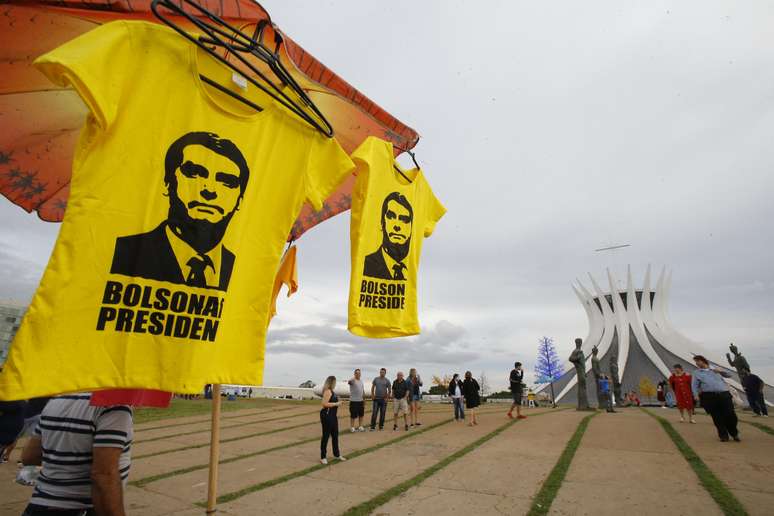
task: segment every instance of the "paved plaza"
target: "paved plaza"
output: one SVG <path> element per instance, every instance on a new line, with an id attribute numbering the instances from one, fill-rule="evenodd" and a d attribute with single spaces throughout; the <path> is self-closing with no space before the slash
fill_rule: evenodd
<path id="1" fill-rule="evenodd" d="M 774 436 L 767 420 L 741 414 L 742 443 L 719 443 L 709 417 L 697 415 L 698 425 L 680 424 L 675 410 L 626 408 L 615 414 L 580 412 L 568 407 L 529 409 L 527 420 L 511 421 L 505 417 L 506 406 L 490 404 L 483 407 L 477 428 L 453 422 L 451 405 L 424 404 L 420 426 L 408 431 L 392 431 L 390 422 L 382 432 L 349 433 L 348 419 L 340 418 L 342 451 L 350 460 L 323 466 L 318 463 L 320 430 L 317 404 L 286 402 L 267 407 L 223 413 L 218 513 L 240 515 L 263 514 L 291 515 L 306 514 L 440 514 L 461 511 L 482 514 L 528 514 L 536 497 L 585 418 L 587 426 L 553 497 L 548 514 L 564 515 L 635 514 L 733 514 L 714 498 L 656 416 L 664 418 L 749 515 L 771 515 L 774 507 Z M 138 423 L 132 450 L 133 462 L 125 503 L 130 515 L 202 515 L 206 495 L 209 423 L 205 415 Z M 0 467 L 0 515 L 19 515 L 30 496 L 30 489 L 14 483 L 16 451 L 12 462 Z"/>

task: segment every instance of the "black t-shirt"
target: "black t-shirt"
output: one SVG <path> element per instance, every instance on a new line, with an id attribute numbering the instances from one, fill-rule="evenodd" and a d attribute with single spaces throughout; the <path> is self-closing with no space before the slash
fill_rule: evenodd
<path id="1" fill-rule="evenodd" d="M 392 385 L 392 394 L 395 399 L 401 399 L 405 397 L 407 393 L 409 386 L 405 379 L 400 381 L 395 380 Z"/>
<path id="2" fill-rule="evenodd" d="M 514 368 L 510 374 L 510 387 L 511 391 L 516 391 L 522 389 L 522 381 L 524 373 L 523 370 L 518 371 Z"/>

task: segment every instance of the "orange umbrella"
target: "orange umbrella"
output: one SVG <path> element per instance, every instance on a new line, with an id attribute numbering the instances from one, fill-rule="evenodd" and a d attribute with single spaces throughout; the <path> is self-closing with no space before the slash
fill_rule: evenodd
<path id="1" fill-rule="evenodd" d="M 12 0 L 0 6 L 0 128 L 0 193 L 28 212 L 36 211 L 41 219 L 51 222 L 61 222 L 68 198 L 73 151 L 87 111 L 74 90 L 55 87 L 30 64 L 36 57 L 89 30 L 96 25 L 119 19 L 131 19 L 158 22 L 150 10 L 150 0 L 107 0 L 86 2 L 79 0 Z M 420 138 L 416 132 L 392 116 L 317 60 L 283 32 L 284 44 L 280 50 L 281 60 L 334 127 L 336 137 L 344 149 L 350 152 L 370 134 L 392 142 L 397 152 L 414 147 Z M 270 19 L 267 11 L 258 3 L 248 0 L 201 0 L 199 4 L 248 33 L 262 20 Z M 350 208 L 354 178 L 350 177 L 325 203 L 317 213 L 308 205 L 303 208 L 291 231 L 288 240 L 295 240 L 314 225 Z M 193 31 L 194 26 L 183 17 L 177 17 L 178 25 Z M 183 4 L 185 10 L 194 16 L 198 13 Z"/>

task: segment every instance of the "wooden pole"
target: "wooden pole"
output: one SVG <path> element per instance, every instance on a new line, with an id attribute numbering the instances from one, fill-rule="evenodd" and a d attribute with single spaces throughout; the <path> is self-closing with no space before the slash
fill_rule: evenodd
<path id="1" fill-rule="evenodd" d="M 218 476 L 219 462 L 219 423 L 221 407 L 221 384 L 214 384 L 212 387 L 212 403 L 211 436 L 207 502 L 206 514 L 212 514 L 216 513 Z"/>

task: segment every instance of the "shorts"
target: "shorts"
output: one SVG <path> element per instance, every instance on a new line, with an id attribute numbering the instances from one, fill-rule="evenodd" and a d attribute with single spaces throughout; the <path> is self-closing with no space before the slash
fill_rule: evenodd
<path id="1" fill-rule="evenodd" d="M 350 401 L 349 405 L 350 419 L 361 418 L 364 416 L 364 401 Z"/>
<path id="2" fill-rule="evenodd" d="M 398 414 L 402 411 L 404 414 L 408 412 L 408 405 L 406 397 L 399 399 L 393 399 L 394 410 L 394 414 Z"/>
<path id="3" fill-rule="evenodd" d="M 513 390 L 512 393 L 513 402 L 516 404 L 520 404 L 522 400 L 522 391 L 523 390 L 519 389 L 517 390 Z"/>
<path id="4" fill-rule="evenodd" d="M 412 402 L 416 401 L 420 401 L 421 399 L 421 394 L 412 394 L 411 396 L 411 400 Z"/>

